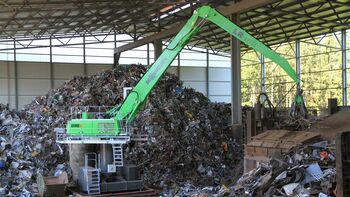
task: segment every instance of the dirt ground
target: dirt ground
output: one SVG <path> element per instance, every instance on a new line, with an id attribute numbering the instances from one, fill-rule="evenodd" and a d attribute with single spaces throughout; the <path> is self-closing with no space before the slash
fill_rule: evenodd
<path id="1" fill-rule="evenodd" d="M 337 134 L 346 131 L 350 131 L 350 112 L 348 111 L 340 111 L 335 114 L 331 115 L 316 123 L 314 123 L 308 131 L 316 132 L 320 133 L 322 138 L 329 140 L 333 140 L 335 139 Z"/>

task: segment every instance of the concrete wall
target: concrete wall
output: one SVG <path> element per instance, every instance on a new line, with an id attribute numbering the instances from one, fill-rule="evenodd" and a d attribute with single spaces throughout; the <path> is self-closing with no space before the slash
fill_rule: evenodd
<path id="1" fill-rule="evenodd" d="M 16 91 L 18 95 L 18 108 L 20 109 L 26 104 L 32 101 L 36 96 L 45 95 L 51 87 L 57 88 L 65 82 L 77 75 L 83 75 L 84 71 L 84 64 L 64 63 L 53 63 L 52 78 L 51 77 L 50 63 L 40 62 L 17 62 L 17 81 L 15 75 L 15 66 L 13 62 L 0 61 L 0 103 L 9 104 L 11 108 L 15 108 L 16 104 Z M 230 102 L 230 70 L 227 68 L 209 68 L 209 93 L 209 97 L 212 101 L 223 102 Z M 185 66 L 180 68 L 180 72 L 178 72 L 178 67 L 170 67 L 168 72 L 175 74 L 180 74 L 180 78 L 184 83 L 185 86 L 193 88 L 207 96 L 206 79 L 206 68 L 202 67 L 189 67 Z M 112 68 L 112 65 L 94 64 L 87 64 L 86 66 L 87 74 L 93 74 L 100 71 Z M 17 82 L 17 92 L 16 89 L 16 80 Z"/>
<path id="2" fill-rule="evenodd" d="M 0 61 L 0 103 L 9 104 L 11 108 L 15 108 L 16 104 L 16 90 L 15 85 L 17 81 L 18 107 L 20 109 L 26 104 L 30 103 L 36 96 L 44 95 L 51 89 L 51 85 L 55 88 L 61 86 L 65 81 L 69 80 L 76 75 L 83 75 L 84 71 L 84 67 L 83 64 L 61 63 L 53 63 L 53 79 L 51 79 L 50 63 L 38 62 L 17 62 L 17 80 L 15 80 L 15 66 L 13 62 Z M 99 71 L 112 68 L 112 65 L 103 65 L 87 64 L 87 74 L 93 74 Z"/>
<path id="3" fill-rule="evenodd" d="M 230 68 L 217 67 L 209 68 L 208 71 L 208 93 L 207 95 L 206 80 L 206 67 L 189 67 L 185 66 L 180 68 L 180 78 L 184 83 L 185 87 L 191 87 L 209 97 L 210 100 L 214 102 L 222 102 L 231 103 L 231 78 L 230 74 L 231 74 Z M 179 67 L 170 67 L 168 71 L 169 72 L 177 75 Z"/>
<path id="4" fill-rule="evenodd" d="M 232 69 L 228 68 L 212 67 L 214 68 L 209 68 L 209 99 L 212 101 L 223 102 L 230 103 L 231 101 L 231 70 Z"/>
<path id="5" fill-rule="evenodd" d="M 14 70 L 14 66 L 13 62 L 0 62 L 0 103 L 9 103 L 11 108 L 14 108 L 15 106 L 15 89 Z"/>

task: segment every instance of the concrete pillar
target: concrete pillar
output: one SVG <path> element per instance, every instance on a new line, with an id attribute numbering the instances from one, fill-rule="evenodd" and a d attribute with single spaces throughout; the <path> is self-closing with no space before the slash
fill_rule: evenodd
<path id="1" fill-rule="evenodd" d="M 242 143 L 242 138 L 243 136 L 241 132 L 242 122 L 241 96 L 241 73 L 240 50 L 240 41 L 234 37 L 231 36 L 231 101 L 232 123 L 232 127 L 233 137 L 240 143 Z M 239 14 L 234 14 L 231 19 L 235 24 L 239 25 L 240 23 L 240 19 Z"/>
<path id="2" fill-rule="evenodd" d="M 100 168 L 102 173 L 107 173 L 108 171 L 108 167 L 106 167 L 110 164 L 113 164 L 113 156 L 112 145 L 110 144 L 101 144 L 100 147 Z"/>
<path id="3" fill-rule="evenodd" d="M 96 152 L 94 151 L 95 145 L 79 144 L 70 144 L 69 147 L 69 164 L 72 170 L 73 176 L 73 180 L 76 181 L 77 181 L 78 176 L 78 172 L 79 168 L 85 165 L 84 161 L 85 163 L 84 157 L 85 153 Z"/>
<path id="4" fill-rule="evenodd" d="M 154 46 L 154 54 L 155 62 L 156 60 L 160 55 L 162 52 L 162 40 L 157 40 L 153 42 Z"/>

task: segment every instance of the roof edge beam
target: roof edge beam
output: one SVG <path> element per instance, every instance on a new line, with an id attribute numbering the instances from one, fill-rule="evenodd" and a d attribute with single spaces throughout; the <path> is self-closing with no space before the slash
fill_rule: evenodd
<path id="1" fill-rule="evenodd" d="M 186 22 L 179 22 L 179 23 L 168 29 L 152 35 L 127 44 L 119 47 L 115 48 L 114 52 L 115 54 L 130 50 L 144 45 L 150 43 L 154 42 L 156 40 L 162 40 L 170 37 L 174 35 L 178 32 L 179 32 L 182 27 L 185 23 Z M 221 13 L 226 16 L 229 16 L 233 14 L 239 13 L 253 9 L 270 3 L 276 2 L 276 0 L 243 0 L 237 3 L 233 3 L 228 6 L 226 6 L 218 7 L 217 10 Z"/>

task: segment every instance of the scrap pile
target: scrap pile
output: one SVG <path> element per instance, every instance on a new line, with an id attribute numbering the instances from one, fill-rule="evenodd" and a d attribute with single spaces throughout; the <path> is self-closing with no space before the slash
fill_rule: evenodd
<path id="1" fill-rule="evenodd" d="M 36 191 L 35 178 L 38 173 L 53 173 L 57 165 L 65 162 L 69 158 L 67 158 L 63 148 L 54 142 L 54 133 L 50 132 L 50 128 L 54 123 L 56 121 L 54 117 L 46 116 L 47 114 L 34 112 L 32 108 L 25 111 L 19 112 L 9 111 L 5 105 L 0 105 L 0 138 L 1 142 L 0 149 L 1 174 L 0 179 L 0 195 L 17 196 L 20 194 L 25 195 Z"/>
<path id="2" fill-rule="evenodd" d="M 211 184 L 218 181 L 222 181 L 238 174 L 242 170 L 236 170 L 237 164 L 242 158 L 242 151 L 230 136 L 230 110 L 228 105 L 210 103 L 207 98 L 191 89 L 184 88 L 176 76 L 167 74 L 162 78 L 157 86 L 151 93 L 144 109 L 140 112 L 135 121 L 134 130 L 151 136 L 153 140 L 146 144 L 136 144 L 127 148 L 127 160 L 139 164 L 143 168 L 146 184 L 161 187 L 189 180 L 192 184 Z M 54 174 L 58 166 L 61 172 L 63 168 L 67 168 L 67 147 L 56 144 L 53 130 L 58 127 L 62 128 L 70 117 L 69 108 L 73 106 L 112 106 L 123 101 L 123 87 L 134 86 L 146 70 L 145 66 L 119 66 L 115 69 L 106 71 L 90 76 L 75 77 L 57 89 L 50 90 L 45 96 L 37 97 L 20 112 L 7 110 L 5 105 L 0 107 L 0 137 L 1 142 L 0 157 L 1 178 L 0 193 L 15 196 L 36 192 L 35 180 L 38 172 L 45 176 Z"/>
<path id="3" fill-rule="evenodd" d="M 236 182 L 232 181 L 233 185 L 224 185 L 226 184 L 202 187 L 195 187 L 193 184 L 187 183 L 176 189 L 163 191 L 162 196 L 176 196 L 178 197 L 189 196 L 258 196 L 268 197 L 275 196 L 275 197 L 282 196 L 301 197 L 317 196 L 321 197 L 336 196 L 336 181 L 335 158 L 335 154 L 332 148 L 324 141 L 315 144 L 296 147 L 287 153 L 272 159 L 267 163 L 262 163 L 256 168 L 240 177 Z"/>
<path id="4" fill-rule="evenodd" d="M 256 195 L 267 196 L 335 196 L 336 177 L 335 164 L 335 152 L 328 146 L 327 142 L 323 141 L 318 143 L 301 147 L 297 147 L 279 158 L 272 158 L 269 163 L 265 164 L 264 163 L 255 169 L 243 175 L 231 189 L 236 196 Z"/>
<path id="5" fill-rule="evenodd" d="M 144 178 L 146 183 L 153 187 L 163 187 L 167 186 L 176 187 L 178 183 L 182 183 L 189 181 L 197 185 L 204 185 L 224 181 L 230 178 L 239 176 L 240 170 L 237 170 L 237 164 L 242 160 L 242 154 L 241 150 L 230 136 L 230 130 L 229 126 L 230 116 L 230 108 L 224 105 L 215 104 L 208 102 L 208 99 L 201 94 L 197 93 L 190 89 L 188 89 L 177 95 L 172 95 L 172 99 L 166 98 L 169 102 L 160 102 L 156 99 L 151 99 L 150 105 L 150 109 L 156 109 L 152 106 L 157 106 L 157 111 L 160 111 L 161 117 L 153 117 L 152 123 L 156 125 L 158 132 L 163 132 L 156 138 L 156 143 L 139 145 L 127 154 L 127 158 L 130 162 L 139 164 L 144 170 Z"/>

